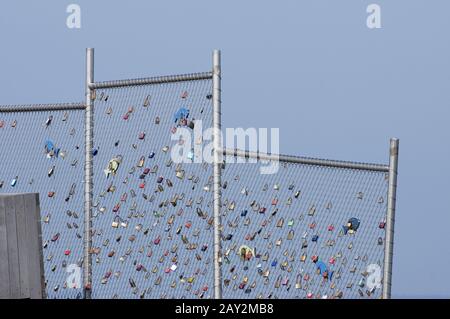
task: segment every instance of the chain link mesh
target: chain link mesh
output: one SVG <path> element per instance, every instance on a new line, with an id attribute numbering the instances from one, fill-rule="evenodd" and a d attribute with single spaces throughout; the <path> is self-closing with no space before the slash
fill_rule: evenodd
<path id="1" fill-rule="evenodd" d="M 172 134 L 180 127 L 203 124 L 203 130 L 212 126 L 212 79 L 194 80 L 96 89 L 94 97 L 94 190 L 92 244 L 93 298 L 213 298 L 213 234 L 212 165 L 205 163 L 175 163 L 171 162 Z M 381 294 L 380 282 L 383 269 L 386 208 L 388 183 L 386 172 L 281 162 L 278 174 L 260 175 L 260 167 L 270 163 L 263 159 L 252 163 L 234 163 L 236 156 L 227 156 L 222 178 L 222 206 L 223 298 L 379 298 Z M 83 229 L 83 132 L 84 112 L 78 109 L 62 110 L 55 108 L 47 110 L 42 105 L 36 112 L 28 105 L 24 111 L 0 111 L 0 136 L 2 143 L 0 181 L 0 192 L 40 192 L 46 282 L 48 298 L 81 298 L 81 289 L 66 288 L 67 266 L 74 264 L 82 267 Z"/>
<path id="2" fill-rule="evenodd" d="M 42 235 L 47 298 L 74 298 L 80 295 L 80 289 L 67 288 L 66 283 L 69 273 L 65 271 L 73 264 L 81 266 L 82 262 L 83 210 L 83 147 L 84 139 L 83 135 L 84 111 L 80 110 L 58 110 L 51 106 L 47 112 L 44 105 L 35 105 L 41 111 L 31 111 L 34 106 L 24 106 L 23 109 L 29 111 L 15 111 L 10 108 L 4 108 L 0 112 L 0 138 L 1 142 L 0 161 L 1 165 L 0 174 L 0 193 L 27 193 L 34 192 L 39 193 L 42 222 Z M 53 146 L 52 150 L 44 150 L 46 145 Z"/>
<path id="3" fill-rule="evenodd" d="M 222 273 L 224 298 L 381 298 L 380 282 L 383 268 L 385 231 L 384 226 L 387 209 L 386 201 L 388 186 L 387 173 L 381 172 L 280 162 L 279 172 L 271 175 L 260 175 L 260 168 L 270 163 L 264 160 L 250 162 L 241 157 L 245 163 L 237 163 L 235 156 L 226 156 L 222 179 L 222 216 L 223 232 L 222 246 L 224 257 Z"/>
<path id="4" fill-rule="evenodd" d="M 94 198 L 93 219 L 92 298 L 212 298 L 213 268 L 212 180 L 212 165 L 191 163 L 178 164 L 171 162 L 171 149 L 177 142 L 171 140 L 174 128 L 194 122 L 197 126 L 202 121 L 204 128 L 212 125 L 212 83 L 210 79 L 101 89 L 95 91 L 94 111 Z M 178 119 L 175 124 L 176 113 L 187 122 Z"/>

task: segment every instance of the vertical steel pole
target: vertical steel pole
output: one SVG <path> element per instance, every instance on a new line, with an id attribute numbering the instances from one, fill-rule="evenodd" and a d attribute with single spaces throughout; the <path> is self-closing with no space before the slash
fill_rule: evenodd
<path id="1" fill-rule="evenodd" d="M 383 299 L 391 299 L 392 271 L 393 255 L 394 235 L 395 213 L 397 181 L 398 161 L 399 143 L 399 139 L 393 137 L 390 141 L 390 151 L 389 172 L 388 191 L 387 214 L 386 224 L 385 247 L 384 265 L 383 284 L 383 291 L 382 295 Z"/>
<path id="2" fill-rule="evenodd" d="M 222 295 L 221 282 L 222 282 L 221 269 L 221 192 L 221 172 L 222 160 L 221 117 L 221 54 L 219 50 L 214 50 L 213 55 L 213 133 L 214 161 L 213 181 L 214 185 L 214 198 L 213 196 L 214 204 L 214 293 L 215 299 L 221 299 Z"/>
<path id="3" fill-rule="evenodd" d="M 91 235 L 91 230 L 92 226 L 91 221 L 92 210 L 93 184 L 92 178 L 93 174 L 93 164 L 92 160 L 93 142 L 93 90 L 90 89 L 90 85 L 94 82 L 94 48 L 87 48 L 86 53 L 86 98 L 85 121 L 85 175 L 84 179 L 85 183 L 84 212 L 84 257 L 83 261 L 84 281 L 84 299 L 91 299 L 92 280 L 91 255 L 90 251 L 92 242 Z"/>

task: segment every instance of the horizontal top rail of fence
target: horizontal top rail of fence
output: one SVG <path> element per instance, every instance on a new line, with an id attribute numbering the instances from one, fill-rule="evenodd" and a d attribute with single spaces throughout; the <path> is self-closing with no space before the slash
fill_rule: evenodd
<path id="1" fill-rule="evenodd" d="M 255 159 L 264 160 L 277 160 L 283 162 L 287 162 L 301 164 L 313 165 L 330 167 L 339 168 L 354 169 L 374 171 L 385 172 L 389 172 L 389 165 L 378 164 L 368 163 L 363 163 L 346 161 L 323 159 L 313 158 L 307 157 L 293 156 L 278 154 L 274 154 L 259 152 L 243 151 L 245 150 L 233 149 L 226 148 L 222 150 L 223 155 L 228 156 L 251 158 Z"/>
<path id="2" fill-rule="evenodd" d="M 210 72 L 203 72 L 199 73 L 194 73 L 177 75 L 163 76 L 150 77 L 146 78 L 142 78 L 119 80 L 98 82 L 90 83 L 89 86 L 90 89 L 100 89 L 117 87 L 121 87 L 143 85 L 159 84 L 177 82 L 190 81 L 211 79 L 213 74 Z"/>
<path id="3" fill-rule="evenodd" d="M 81 103 L 64 103 L 42 104 L 35 104 L 13 105 L 0 105 L 0 112 L 6 113 L 19 112 L 28 112 L 49 111 L 53 111 L 76 110 L 82 110 L 86 108 L 85 103 L 79 102 Z"/>

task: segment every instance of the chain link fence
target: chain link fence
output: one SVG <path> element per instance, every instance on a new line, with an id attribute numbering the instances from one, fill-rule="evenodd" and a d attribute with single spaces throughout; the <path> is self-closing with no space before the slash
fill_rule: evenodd
<path id="1" fill-rule="evenodd" d="M 237 155 L 230 151 L 226 157 L 222 178 L 222 214 L 223 232 L 222 241 L 224 256 L 223 271 L 223 298 L 381 298 L 381 282 L 383 267 L 388 184 L 386 168 L 381 167 L 369 170 L 299 163 L 280 160 L 278 173 L 272 174 L 260 174 L 260 168 L 272 164 L 270 160 L 247 158 Z"/>
<path id="2" fill-rule="evenodd" d="M 261 298 L 390 298 L 398 141 L 391 145 L 391 165 L 366 164 L 281 156 L 279 173 L 268 175 L 260 174 L 260 168 L 276 160 L 272 155 L 224 149 L 225 164 L 220 168 L 217 153 L 223 151 L 215 138 L 213 163 L 202 160 L 205 143 L 202 136 L 187 137 L 176 135 L 182 130 L 194 131 L 220 127 L 220 52 L 215 52 L 213 72 L 118 81 L 93 82 L 93 50 L 88 48 L 87 63 L 86 103 L 0 107 L 0 137 L 2 141 L 0 187 L 2 193 L 39 192 L 41 203 L 45 274 L 49 298 Z M 173 149 L 191 142 L 192 149 L 182 154 L 183 163 L 174 162 Z M 245 163 L 234 163 L 239 158 Z"/>
<path id="3" fill-rule="evenodd" d="M 83 180 L 83 149 L 84 139 L 83 124 L 84 105 L 82 103 L 70 104 L 32 105 L 0 106 L 0 137 L 2 148 L 0 155 L 0 193 L 39 193 L 42 221 L 41 219 L 47 298 L 73 298 L 80 297 L 81 282 L 66 280 L 75 267 L 70 265 L 82 266 L 83 218 Z M 77 289 L 70 289 L 78 284 Z"/>
<path id="4" fill-rule="evenodd" d="M 202 79 L 143 85 L 117 86 L 112 82 L 109 88 L 95 90 L 94 111 L 94 189 L 92 245 L 94 254 L 92 260 L 92 298 L 212 298 L 213 267 L 212 241 L 213 237 L 212 218 L 212 165 L 205 163 L 194 163 L 196 157 L 202 154 L 184 154 L 186 163 L 174 163 L 171 154 L 174 145 L 192 142 L 192 146 L 203 141 L 172 140 L 178 130 L 185 128 L 192 131 L 196 125 L 212 126 L 211 81 L 208 75 Z"/>

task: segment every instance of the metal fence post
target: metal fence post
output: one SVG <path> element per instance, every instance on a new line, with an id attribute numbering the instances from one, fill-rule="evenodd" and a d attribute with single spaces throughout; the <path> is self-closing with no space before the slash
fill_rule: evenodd
<path id="1" fill-rule="evenodd" d="M 221 127 L 221 55 L 220 50 L 214 50 L 213 55 L 213 127 L 214 167 L 213 175 L 214 191 L 213 199 L 214 207 L 214 293 L 215 299 L 221 299 L 222 295 L 221 282 L 222 282 L 221 269 L 221 217 L 220 213 L 221 209 L 221 168 L 222 164 Z"/>
<path id="2" fill-rule="evenodd" d="M 91 279 L 92 275 L 91 256 L 90 252 L 91 248 L 91 233 L 92 223 L 91 219 L 93 191 L 93 180 L 92 182 L 93 170 L 92 154 L 93 148 L 93 98 L 92 100 L 93 90 L 89 87 L 94 81 L 94 48 L 87 48 L 86 53 L 86 98 L 85 121 L 85 175 L 84 180 L 85 184 L 84 193 L 85 191 L 84 204 L 84 252 L 83 267 L 84 275 L 83 279 L 84 283 L 84 299 L 91 299 L 92 280 Z"/>
<path id="3" fill-rule="evenodd" d="M 386 221 L 385 250 L 383 282 L 383 291 L 382 295 L 383 299 L 391 299 L 392 271 L 393 254 L 394 236 L 395 212 L 397 180 L 398 159 L 399 143 L 399 139 L 395 138 L 391 138 L 390 143 L 389 179 L 388 184 L 387 220 Z"/>

